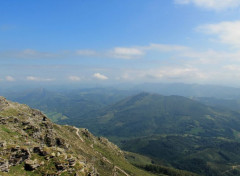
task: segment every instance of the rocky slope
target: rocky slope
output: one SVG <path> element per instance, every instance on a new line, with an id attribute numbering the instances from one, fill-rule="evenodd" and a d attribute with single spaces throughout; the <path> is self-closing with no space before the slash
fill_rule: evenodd
<path id="1" fill-rule="evenodd" d="M 122 151 L 115 145 L 111 143 L 105 138 L 93 136 L 87 129 L 80 129 L 70 126 L 61 126 L 53 123 L 43 114 L 39 111 L 20 104 L 7 101 L 4 97 L 0 97 L 0 175 L 37 175 L 56 176 L 54 175 L 95 176 L 99 175 L 108 176 L 114 175 L 123 176 L 131 176 L 129 175 L 145 176 L 152 175 L 139 169 L 128 163 L 125 159 Z"/>

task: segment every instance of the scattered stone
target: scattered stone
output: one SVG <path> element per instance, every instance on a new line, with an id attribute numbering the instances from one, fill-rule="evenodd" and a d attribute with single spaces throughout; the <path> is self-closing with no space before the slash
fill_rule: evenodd
<path id="1" fill-rule="evenodd" d="M 33 152 L 39 154 L 40 156 L 44 156 L 48 155 L 48 152 L 41 147 L 34 147 L 33 150 Z"/>
<path id="2" fill-rule="evenodd" d="M 13 166 L 14 166 L 21 163 L 26 160 L 30 158 L 30 153 L 28 149 L 20 149 L 20 146 L 19 148 L 17 147 L 13 148 L 11 150 L 11 155 L 9 159 L 9 164 Z"/>
<path id="3" fill-rule="evenodd" d="M 6 147 L 6 143 L 7 142 L 4 141 L 0 142 L 0 146 L 1 148 L 5 148 Z"/>
<path id="4" fill-rule="evenodd" d="M 56 138 L 56 145 L 63 148 L 65 147 L 65 140 L 60 138 Z"/>
<path id="5" fill-rule="evenodd" d="M 70 166 L 72 167 L 76 165 L 76 159 L 74 158 L 70 158 L 68 159 L 69 165 Z"/>
<path id="6" fill-rule="evenodd" d="M 56 142 L 53 136 L 52 132 L 48 132 L 45 137 L 45 142 L 48 147 L 50 147 L 55 146 Z"/>
<path id="7" fill-rule="evenodd" d="M 79 140 L 74 141 L 70 141 L 72 136 L 69 136 L 69 139 L 59 133 L 64 133 L 66 129 L 58 125 L 54 125 L 46 116 L 39 111 L 30 108 L 25 105 L 21 105 L 8 101 L 4 98 L 0 96 L 0 112 L 5 111 L 9 113 L 9 115 L 2 114 L 0 117 L 0 124 L 5 124 L 6 128 L 18 134 L 10 135 L 10 139 L 5 140 L 5 136 L 2 137 L 0 143 L 0 172 L 9 172 L 12 166 L 18 166 L 26 170 L 23 172 L 32 171 L 47 176 L 54 176 L 62 174 L 79 176 L 82 175 L 97 176 L 97 172 L 94 168 L 95 160 L 90 160 L 91 153 L 88 152 L 88 148 L 90 144 L 82 144 L 78 145 Z M 72 135 L 78 134 L 79 138 L 83 137 L 91 140 L 91 143 L 100 143 L 87 129 L 79 129 L 76 131 L 72 130 L 68 131 L 73 133 Z M 93 156 L 97 158 L 99 155 L 95 152 Z M 44 167 L 50 163 L 51 167 Z M 38 160 L 33 160 L 32 157 L 40 159 Z M 66 137 L 68 137 L 69 133 L 66 133 Z M 93 144 L 90 145 L 93 149 Z M 52 164 L 55 165 L 53 169 Z M 71 129 L 70 126 L 67 128 Z"/>
<path id="8" fill-rule="evenodd" d="M 57 152 L 56 156 L 59 157 L 61 155 L 60 152 Z"/>
<path id="9" fill-rule="evenodd" d="M 58 171 L 62 171 L 61 172 L 66 170 L 67 166 L 62 163 L 55 163 L 55 166 Z"/>
<path id="10" fill-rule="evenodd" d="M 9 104 L 6 99 L 7 98 L 5 98 L 1 96 L 0 97 L 0 110 L 2 110 L 6 107 L 10 105 Z"/>
<path id="11" fill-rule="evenodd" d="M 0 171 L 3 172 L 9 172 L 9 164 L 8 160 L 7 160 L 0 158 Z"/>
<path id="12" fill-rule="evenodd" d="M 25 163 L 24 167 L 25 169 L 25 170 L 29 171 L 33 171 L 34 170 L 38 167 L 40 166 L 37 162 L 37 161 L 30 160 L 26 160 Z"/>
<path id="13" fill-rule="evenodd" d="M 54 153 L 55 152 L 51 153 L 51 157 L 55 157 L 57 155 Z"/>
<path id="14" fill-rule="evenodd" d="M 28 121 L 23 121 L 22 124 L 23 126 L 28 125 L 31 123 Z"/>
<path id="15" fill-rule="evenodd" d="M 47 119 L 46 115 L 45 117 L 44 115 L 42 121 L 46 121 Z"/>
<path id="16" fill-rule="evenodd" d="M 7 124 L 7 122 L 6 118 L 2 117 L 0 117 L 0 124 L 4 124 L 3 125 Z"/>

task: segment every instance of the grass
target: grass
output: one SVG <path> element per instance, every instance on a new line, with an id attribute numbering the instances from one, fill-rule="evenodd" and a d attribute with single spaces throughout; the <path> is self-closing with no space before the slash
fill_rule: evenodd
<path id="1" fill-rule="evenodd" d="M 13 138 L 13 137 L 16 138 L 14 137 L 21 138 L 21 135 L 18 133 L 14 131 L 13 131 L 5 126 L 6 125 L 0 125 L 0 137 L 6 141 L 7 141 Z"/>
<path id="2" fill-rule="evenodd" d="M 3 131 L 10 134 L 11 133 L 13 133 L 11 130 L 2 125 L 1 126 L 2 131 Z"/>
<path id="3" fill-rule="evenodd" d="M 45 112 L 48 117 L 54 122 L 59 122 L 57 121 L 67 119 L 69 118 L 61 113 L 55 112 Z"/>
<path id="4" fill-rule="evenodd" d="M 24 165 L 23 162 L 22 164 L 15 166 L 10 167 L 10 171 L 8 173 L 2 172 L 0 172 L 0 175 L 3 176 L 41 176 L 41 174 L 36 173 L 28 171 L 26 171 L 23 169 Z"/>
<path id="5" fill-rule="evenodd" d="M 103 146 L 99 145 L 94 145 L 94 149 L 101 153 L 113 163 L 113 165 L 117 166 L 121 168 L 125 168 L 123 170 L 129 174 L 140 176 L 153 176 L 154 174 L 149 173 L 137 168 L 126 161 L 124 157 L 122 155 L 122 157 L 117 155 L 113 152 L 109 152 L 109 149 Z"/>
<path id="6" fill-rule="evenodd" d="M 190 134 L 198 135 L 198 134 L 206 132 L 205 131 L 203 128 L 199 127 L 196 128 L 192 128 L 190 132 Z"/>
<path id="7" fill-rule="evenodd" d="M 20 113 L 15 109 L 13 108 L 8 108 L 10 109 L 7 109 L 3 111 L 0 112 L 0 115 L 4 117 L 15 116 L 16 116 Z"/>
<path id="8" fill-rule="evenodd" d="M 125 157 L 131 164 L 136 165 L 147 165 L 152 164 L 152 159 L 146 156 L 145 156 L 138 154 L 130 152 L 124 152 L 125 156 Z"/>
<path id="9" fill-rule="evenodd" d="M 24 170 L 24 162 L 19 165 L 10 167 L 10 173 L 0 173 L 1 176 L 29 176 L 52 175 L 56 175 L 57 172 L 56 163 L 68 164 L 68 161 L 63 157 L 65 156 L 74 157 L 78 161 L 83 163 L 77 163 L 74 167 L 79 176 L 85 176 L 88 172 L 92 170 L 92 164 L 101 176 L 107 176 L 112 175 L 114 166 L 116 166 L 120 168 L 126 172 L 131 175 L 144 176 L 152 176 L 155 174 L 148 173 L 130 164 L 125 158 L 118 148 L 114 145 L 106 141 L 102 143 L 98 138 L 93 136 L 89 131 L 85 137 L 80 128 L 79 134 L 84 140 L 83 142 L 76 133 L 76 129 L 72 127 L 68 126 L 59 126 L 53 123 L 54 133 L 54 138 L 60 138 L 65 140 L 66 144 L 70 144 L 69 149 L 62 149 L 61 155 L 51 158 L 47 159 L 43 156 L 31 152 L 31 160 L 35 160 L 39 164 L 44 160 L 44 164 L 40 166 L 34 171 L 28 171 Z M 26 108 L 15 105 L 16 109 L 10 108 L 4 110 L 0 112 L 0 115 L 4 118 L 8 119 L 6 125 L 0 125 L 0 141 L 7 141 L 7 150 L 11 150 L 12 147 L 20 146 L 21 147 L 23 146 L 29 148 L 26 144 L 24 139 L 22 138 L 26 138 L 29 142 L 34 143 L 33 146 L 39 146 L 39 139 L 33 139 L 30 135 L 34 132 L 33 129 L 25 129 L 25 133 L 22 129 L 22 121 L 27 120 L 32 115 L 32 111 Z M 38 114 L 31 118 L 37 125 L 41 126 L 41 118 Z M 60 148 L 48 147 L 49 151 L 47 155 L 52 152 L 61 151 Z M 67 171 L 58 175 L 67 176 L 74 175 L 74 170 L 72 174 Z M 119 176 L 125 176 L 120 170 L 116 170 Z M 42 134 L 43 136 L 48 132 L 42 127 Z M 10 119 L 14 119 L 16 118 L 22 118 L 18 121 L 10 121 Z M 107 162 L 103 157 L 106 157 L 111 163 Z M 81 171 L 84 167 L 84 173 L 81 173 Z"/>

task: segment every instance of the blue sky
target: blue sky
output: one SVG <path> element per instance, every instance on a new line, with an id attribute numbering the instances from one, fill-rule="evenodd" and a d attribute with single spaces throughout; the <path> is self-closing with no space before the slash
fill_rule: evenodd
<path id="1" fill-rule="evenodd" d="M 43 0 L 39 1 L 23 0 L 14 0 L 8 1 L 0 0 L 0 84 L 22 83 L 37 84 L 43 82 L 55 84 L 115 83 L 124 82 L 133 82 L 137 83 L 148 82 L 176 82 L 210 84 L 219 84 L 239 86 L 240 74 L 240 0 L 234 0 L 136 0 L 99 0 Z"/>

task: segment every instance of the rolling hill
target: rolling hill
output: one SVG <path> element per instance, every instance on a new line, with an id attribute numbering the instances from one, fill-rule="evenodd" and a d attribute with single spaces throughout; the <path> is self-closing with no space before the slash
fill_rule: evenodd
<path id="1" fill-rule="evenodd" d="M 8 99 L 29 105 L 30 107 L 39 109 L 45 113 L 52 121 L 61 123 L 61 120 L 71 119 L 70 120 L 74 119 L 79 119 L 83 118 L 91 112 L 97 111 L 130 95 L 132 95 L 132 91 L 124 91 L 108 88 L 98 88 L 80 89 L 70 90 L 66 89 L 59 91 L 53 91 L 41 88 L 38 89 L 34 89 L 22 91 L 15 91 L 11 92 L 3 93 Z"/>
<path id="2" fill-rule="evenodd" d="M 107 137 L 119 145 L 122 149 L 143 154 L 152 158 L 154 162 L 177 168 L 186 170 L 203 175 L 238 175 L 240 170 L 240 154 L 239 156 L 240 146 L 239 140 L 240 134 L 240 113 L 224 109 L 213 108 L 190 99 L 179 96 L 164 96 L 156 94 L 141 93 L 134 96 L 129 97 L 101 110 L 97 113 L 93 113 L 86 118 L 82 125 L 86 126 L 97 135 L 102 135 Z"/>
<path id="3" fill-rule="evenodd" d="M 53 123 L 43 114 L 38 110 L 32 109 L 25 105 L 11 102 L 0 96 L 0 175 L 24 175 L 29 176 L 52 175 L 71 176 L 69 175 L 88 176 L 93 176 L 104 175 L 102 176 L 116 175 L 129 176 L 127 175 L 148 176 L 153 175 L 135 167 L 126 161 L 122 151 L 115 145 L 111 143 L 105 138 L 93 136 L 87 129 L 81 129 L 71 126 L 61 126 Z"/>
<path id="4" fill-rule="evenodd" d="M 108 176 L 112 175 L 127 176 L 158 176 L 165 176 L 169 175 L 176 176 L 197 176 L 196 174 L 189 172 L 159 165 L 153 165 L 148 163 L 147 167 L 142 167 L 138 168 L 129 163 L 125 157 L 125 152 L 121 151 L 117 146 L 110 142 L 106 138 L 93 136 L 86 128 L 79 129 L 73 126 L 64 125 L 63 126 L 52 123 L 43 113 L 38 110 L 29 108 L 27 105 L 20 104 L 9 101 L 0 96 L 0 175 L 7 176 L 21 175 L 30 176 L 38 176 L 42 175 L 55 176 Z M 147 158 L 137 154 L 131 153 L 131 157 Z M 144 171 L 144 169 L 150 171 L 148 172 Z"/>
<path id="5" fill-rule="evenodd" d="M 225 111 L 207 106 L 196 101 L 180 96 L 164 96 L 156 94 L 141 93 L 134 96 L 124 99 L 115 104 L 101 110 L 97 113 L 97 117 L 92 117 L 85 118 L 87 127 L 99 134 L 107 136 L 128 137 L 140 137 L 156 134 L 186 134 L 199 135 L 207 137 L 216 136 L 228 136 L 230 139 L 235 137 L 234 131 L 240 131 L 240 114 L 233 111 Z"/>

